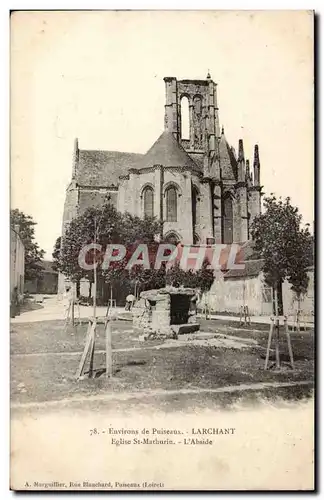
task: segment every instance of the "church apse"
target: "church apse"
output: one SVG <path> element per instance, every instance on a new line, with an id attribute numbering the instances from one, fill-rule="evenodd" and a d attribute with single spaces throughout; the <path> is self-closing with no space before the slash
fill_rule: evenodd
<path id="1" fill-rule="evenodd" d="M 164 130 L 145 154 L 113 151 L 80 149 L 78 140 L 75 141 L 73 157 L 72 178 L 67 191 L 63 227 L 77 214 L 83 213 L 86 208 L 101 205 L 108 194 L 118 210 L 142 217 L 146 215 L 160 218 L 164 224 L 163 232 L 177 234 L 181 241 L 187 243 L 205 243 L 210 240 L 219 243 L 242 242 L 248 240 L 250 223 L 260 213 L 261 201 L 259 148 L 255 145 L 253 167 L 251 173 L 249 161 L 244 159 L 243 140 L 239 141 L 238 156 L 225 138 L 224 127 L 220 130 L 217 97 L 217 85 L 208 74 L 205 80 L 187 79 L 178 80 L 174 77 L 165 77 L 165 107 Z M 231 199 L 225 196 L 228 191 L 232 192 Z"/>

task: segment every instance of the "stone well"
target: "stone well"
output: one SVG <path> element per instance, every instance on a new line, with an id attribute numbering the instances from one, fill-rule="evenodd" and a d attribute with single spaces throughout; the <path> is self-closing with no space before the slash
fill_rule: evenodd
<path id="1" fill-rule="evenodd" d="M 144 334 L 145 338 L 152 337 L 167 337 L 175 338 L 182 333 L 190 333 L 199 330 L 200 325 L 197 322 L 197 291 L 191 288 L 183 288 L 167 287 L 161 289 L 144 291 L 140 294 L 140 298 L 133 309 L 133 324 L 134 330 L 140 334 Z"/>

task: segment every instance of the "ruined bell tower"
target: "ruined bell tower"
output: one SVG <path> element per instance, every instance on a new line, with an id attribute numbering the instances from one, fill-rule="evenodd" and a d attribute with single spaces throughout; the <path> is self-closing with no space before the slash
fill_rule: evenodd
<path id="1" fill-rule="evenodd" d="M 166 94 L 165 113 L 165 129 L 173 134 L 175 138 L 195 161 L 204 165 L 204 175 L 207 177 L 217 177 L 217 169 L 214 163 L 217 156 L 217 146 L 220 133 L 217 99 L 217 86 L 208 73 L 206 80 L 178 80 L 174 77 L 164 77 Z M 186 105 L 189 107 L 189 138 L 182 137 L 182 107 Z"/>
<path id="2" fill-rule="evenodd" d="M 165 130 L 171 133 L 177 141 L 200 168 L 201 176 L 200 180 L 201 202 L 205 201 L 206 205 L 201 209 L 207 211 L 207 205 L 211 208 L 210 219 L 205 218 L 204 225 L 211 228 L 209 235 L 212 240 L 217 243 L 245 242 L 249 237 L 249 229 L 254 217 L 260 213 L 261 205 L 260 164 L 258 146 L 254 147 L 253 178 L 250 169 L 248 159 L 245 163 L 245 158 L 242 139 L 239 140 L 238 155 L 225 138 L 224 129 L 220 130 L 217 97 L 217 85 L 208 74 L 205 80 L 178 80 L 174 77 L 164 77 L 166 95 L 165 108 Z M 188 135 L 183 135 L 184 107 L 188 108 L 187 119 L 189 123 L 186 129 Z"/>

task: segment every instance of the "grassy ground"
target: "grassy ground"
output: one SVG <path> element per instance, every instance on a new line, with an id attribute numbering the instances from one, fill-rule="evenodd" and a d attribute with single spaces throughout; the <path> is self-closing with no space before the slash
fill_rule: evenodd
<path id="1" fill-rule="evenodd" d="M 140 343 L 132 331 L 132 323 L 120 321 L 113 323 L 113 349 L 114 375 L 111 381 L 104 377 L 105 358 L 104 353 L 97 352 L 105 349 L 103 329 L 103 325 L 99 326 L 94 364 L 96 378 L 76 381 L 74 377 L 84 345 L 86 328 L 85 324 L 77 327 L 76 332 L 69 328 L 64 332 L 64 321 L 52 321 L 11 325 L 11 392 L 12 402 L 40 402 L 98 394 L 130 392 L 155 390 L 159 389 L 168 390 L 206 388 L 214 388 L 242 384 L 252 384 L 258 382 L 281 382 L 305 380 L 312 380 L 314 368 L 314 333 L 310 331 L 300 334 L 292 333 L 292 341 L 297 370 L 293 372 L 285 368 L 280 372 L 263 370 L 268 327 L 263 325 L 258 325 L 247 328 L 240 328 L 229 322 L 209 321 L 201 320 L 201 331 L 229 335 L 241 338 L 254 338 L 258 343 L 240 350 L 210 346 L 201 347 L 190 345 L 165 349 L 156 349 L 163 341 L 148 341 Z M 206 401 L 206 394 L 202 397 L 198 395 L 189 398 L 193 404 L 199 407 L 201 401 Z M 174 405 L 184 405 L 184 399 L 189 400 L 183 395 L 171 397 Z M 283 360 L 288 359 L 286 344 L 282 333 L 281 350 Z M 289 397 L 292 393 L 301 398 L 300 390 L 291 391 L 283 390 L 283 397 Z M 224 405 L 229 397 L 217 394 L 218 399 L 224 398 Z M 234 394 L 230 398 L 240 398 L 240 394 Z M 164 398 L 164 404 L 168 407 L 168 398 Z M 273 398 L 273 390 L 268 390 L 269 395 Z"/>

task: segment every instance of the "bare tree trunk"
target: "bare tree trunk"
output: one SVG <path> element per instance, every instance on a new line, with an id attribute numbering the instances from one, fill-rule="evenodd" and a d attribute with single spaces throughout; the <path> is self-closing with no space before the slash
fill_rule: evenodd
<path id="1" fill-rule="evenodd" d="M 275 346 L 276 360 L 276 368 L 280 370 L 280 362 L 279 343 L 279 320 L 278 315 L 279 317 L 278 298 L 278 288 L 276 284 L 275 291 L 275 306 L 276 324 L 275 322 L 276 328 L 276 342 Z"/>
<path id="2" fill-rule="evenodd" d="M 276 315 L 276 309 L 275 294 L 276 294 L 275 290 L 275 286 L 273 286 L 272 289 L 272 312 L 275 317 Z"/>
<path id="3" fill-rule="evenodd" d="M 277 287 L 278 293 L 278 315 L 282 316 L 284 314 L 283 305 L 282 285 L 282 281 L 280 280 Z"/>
<path id="4" fill-rule="evenodd" d="M 301 306 L 301 302 L 300 295 L 298 295 L 297 300 L 297 311 L 296 326 L 297 332 L 300 333 L 300 318 Z"/>
<path id="5" fill-rule="evenodd" d="M 75 326 L 75 303 L 74 296 L 72 296 L 71 301 L 71 316 L 72 326 Z"/>

